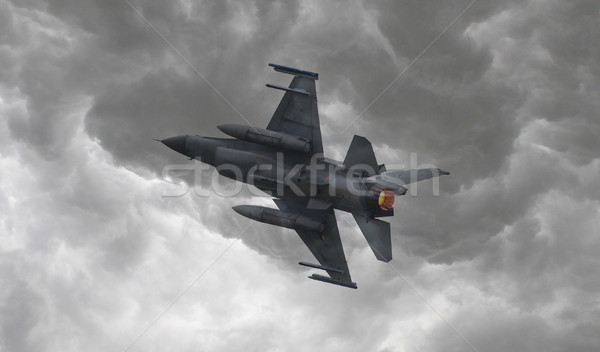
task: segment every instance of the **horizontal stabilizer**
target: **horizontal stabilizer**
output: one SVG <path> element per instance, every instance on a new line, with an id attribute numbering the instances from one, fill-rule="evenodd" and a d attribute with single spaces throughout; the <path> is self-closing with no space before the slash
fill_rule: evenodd
<path id="1" fill-rule="evenodd" d="M 437 168 L 425 168 L 423 169 L 400 170 L 394 171 L 387 171 L 382 174 L 382 178 L 387 181 L 394 182 L 403 185 L 409 184 L 445 175 L 451 174 L 447 171 Z"/>
<path id="2" fill-rule="evenodd" d="M 381 220 L 369 218 L 368 214 L 357 212 L 352 212 L 354 217 L 369 245 L 373 251 L 377 259 L 384 262 L 389 262 L 392 258 L 391 233 L 390 228 L 390 224 Z"/>
<path id="3" fill-rule="evenodd" d="M 318 269 L 329 271 L 333 271 L 338 273 L 343 274 L 343 270 L 341 270 L 341 269 L 328 266 L 323 266 L 321 265 L 304 262 L 299 262 L 300 265 L 313 268 Z"/>
<path id="4" fill-rule="evenodd" d="M 342 286 L 350 288 L 357 289 L 357 286 L 355 282 L 345 282 L 339 281 L 332 279 L 331 278 L 316 274 L 312 274 L 312 275 L 308 277 L 308 278 L 319 281 L 328 283 Z"/>
<path id="5" fill-rule="evenodd" d="M 300 76 L 311 79 L 316 80 L 318 79 L 318 73 L 302 70 L 295 68 L 269 63 L 268 65 L 274 68 L 275 70 L 276 71 L 293 75 Z"/>

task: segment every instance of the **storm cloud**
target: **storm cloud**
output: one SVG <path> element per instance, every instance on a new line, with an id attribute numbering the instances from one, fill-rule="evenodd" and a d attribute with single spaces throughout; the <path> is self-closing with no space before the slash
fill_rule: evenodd
<path id="1" fill-rule="evenodd" d="M 207 351 L 267 350 L 392 351 L 505 350 L 596 351 L 600 348 L 599 261 L 600 243 L 600 42 L 600 3 L 593 1 L 524 0 L 504 1 L 362 1 L 340 2 L 298 1 L 141 1 L 0 0 L 0 295 L 0 351 L 202 350 Z M 186 189 L 163 178 L 163 167 L 176 164 L 187 170 L 195 164 L 152 140 L 183 134 L 221 136 L 216 124 L 245 123 L 265 127 L 283 94 L 265 87 L 265 83 L 287 85 L 291 77 L 271 71 L 269 61 L 320 73 L 317 88 L 325 154 L 342 160 L 354 133 L 370 139 L 380 164 L 409 167 L 411 158 L 452 171 L 440 181 L 439 197 L 428 180 L 397 201 L 392 222 L 394 259 L 389 265 L 377 261 L 350 215 L 336 212 L 345 252 L 358 291 L 306 280 L 308 272 L 295 263 L 313 258 L 293 231 L 250 222 L 230 209 L 239 204 L 273 205 L 268 197 L 255 197 L 245 188 L 239 197 L 223 197 L 213 191 L 210 176 L 195 185 L 190 174 L 175 175 L 189 182 L 189 191 L 181 197 L 164 196 Z"/>

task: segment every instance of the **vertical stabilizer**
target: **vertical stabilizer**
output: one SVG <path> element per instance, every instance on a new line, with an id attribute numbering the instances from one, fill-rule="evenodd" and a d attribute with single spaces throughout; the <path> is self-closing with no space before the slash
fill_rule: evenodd
<path id="1" fill-rule="evenodd" d="M 379 173 L 380 168 L 377 162 L 371 143 L 364 137 L 355 135 L 349 148 L 345 159 L 344 164 L 347 169 L 354 168 L 357 170 L 365 171 L 370 177 Z"/>

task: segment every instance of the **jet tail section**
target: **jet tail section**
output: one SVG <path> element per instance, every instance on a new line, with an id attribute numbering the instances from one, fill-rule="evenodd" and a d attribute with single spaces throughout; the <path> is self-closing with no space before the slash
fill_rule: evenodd
<path id="1" fill-rule="evenodd" d="M 365 171 L 370 177 L 379 173 L 380 167 L 377 162 L 371 143 L 364 137 L 355 135 L 350 146 L 345 159 L 344 164 L 346 168 L 354 168 L 358 171 Z"/>
<path id="2" fill-rule="evenodd" d="M 392 258 L 391 234 L 390 225 L 388 222 L 370 218 L 368 214 L 357 212 L 352 212 L 355 219 L 367 241 L 374 253 L 377 259 L 384 262 L 389 262 Z"/>

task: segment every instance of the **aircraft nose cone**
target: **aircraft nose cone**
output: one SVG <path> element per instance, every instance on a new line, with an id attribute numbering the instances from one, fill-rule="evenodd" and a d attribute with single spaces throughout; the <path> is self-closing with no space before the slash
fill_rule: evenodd
<path id="1" fill-rule="evenodd" d="M 180 135 L 182 136 L 177 136 L 168 138 L 161 140 L 162 143 L 166 145 L 166 146 L 179 153 L 186 155 L 186 143 L 188 136 L 186 135 Z"/>

